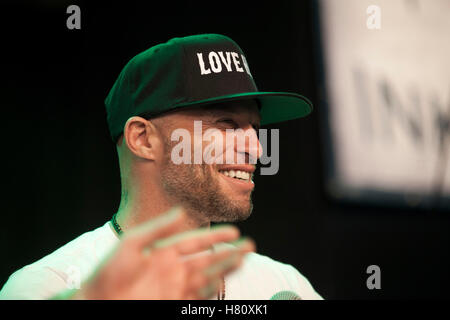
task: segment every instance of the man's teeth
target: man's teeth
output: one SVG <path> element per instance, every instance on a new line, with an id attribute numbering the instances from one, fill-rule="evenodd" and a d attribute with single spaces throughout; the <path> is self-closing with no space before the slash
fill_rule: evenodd
<path id="1" fill-rule="evenodd" d="M 251 177 L 251 174 L 248 172 L 237 170 L 238 171 L 232 170 L 229 170 L 225 171 L 219 171 L 226 176 L 233 178 L 235 178 L 248 181 Z"/>

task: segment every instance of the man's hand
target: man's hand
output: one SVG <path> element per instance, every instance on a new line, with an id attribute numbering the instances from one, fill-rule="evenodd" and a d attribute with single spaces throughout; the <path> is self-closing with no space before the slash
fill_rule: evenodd
<path id="1" fill-rule="evenodd" d="M 233 241 L 238 239 L 240 235 L 238 229 L 232 226 L 225 226 L 199 229 L 186 232 L 180 232 L 186 221 L 186 214 L 178 207 L 159 217 L 145 223 L 124 233 L 120 243 L 105 261 L 71 298 L 78 299 L 208 299 L 217 293 L 223 276 L 234 270 L 241 264 L 243 256 L 247 253 L 256 249 L 252 240 L 239 240 L 233 247 L 218 251 L 208 251 L 214 244 Z"/>

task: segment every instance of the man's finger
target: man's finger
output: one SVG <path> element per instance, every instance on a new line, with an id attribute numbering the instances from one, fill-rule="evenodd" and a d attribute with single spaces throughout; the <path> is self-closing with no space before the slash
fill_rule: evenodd
<path id="1" fill-rule="evenodd" d="M 224 249 L 220 251 L 193 257 L 185 261 L 187 267 L 194 272 L 201 269 L 205 276 L 212 277 L 222 274 L 228 271 L 230 267 L 234 265 L 244 255 L 249 252 L 254 251 L 255 246 L 252 240 L 248 239 L 240 239 L 233 247 Z"/>
<path id="2" fill-rule="evenodd" d="M 174 235 L 156 242 L 154 246 L 158 248 L 167 247 L 173 247 L 176 251 L 182 255 L 194 254 L 209 249 L 215 244 L 222 242 L 229 242 L 238 239 L 240 232 L 236 227 L 229 225 L 221 225 L 223 226 L 212 227 L 211 229 L 205 228 L 197 229 Z"/>
<path id="3" fill-rule="evenodd" d="M 221 283 L 220 279 L 214 279 L 216 280 L 212 281 L 206 286 L 199 289 L 198 289 L 197 293 L 200 299 L 208 299 L 212 297 L 213 295 L 217 293 L 220 287 L 220 283 Z"/>
<path id="4" fill-rule="evenodd" d="M 190 297 L 194 299 L 202 299 L 209 298 L 212 294 L 216 293 L 218 288 L 217 283 L 220 283 L 225 275 L 237 269 L 241 265 L 244 254 L 250 250 L 254 249 L 254 244 L 250 241 L 243 241 L 240 249 L 228 249 L 208 256 L 203 256 L 194 260 L 185 262 L 190 265 L 192 275 L 187 286 L 187 292 Z"/>

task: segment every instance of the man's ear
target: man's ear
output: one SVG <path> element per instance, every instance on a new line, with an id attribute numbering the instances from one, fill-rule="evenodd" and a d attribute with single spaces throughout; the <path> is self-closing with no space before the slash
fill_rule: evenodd
<path id="1" fill-rule="evenodd" d="M 124 139 L 127 146 L 130 151 L 138 157 L 150 160 L 155 160 L 156 154 L 161 145 L 158 131 L 154 124 L 147 120 L 141 117 L 135 116 L 128 119 L 125 125 L 124 130 Z"/>

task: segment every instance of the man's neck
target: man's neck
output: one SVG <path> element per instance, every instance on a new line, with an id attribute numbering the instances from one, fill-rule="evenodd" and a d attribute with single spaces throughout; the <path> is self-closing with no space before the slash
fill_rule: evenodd
<path id="1" fill-rule="evenodd" d="M 138 201 L 127 196 L 122 198 L 120 206 L 116 216 L 116 220 L 123 232 L 139 225 L 153 218 L 155 218 L 169 211 L 173 206 L 175 205 L 163 200 L 151 201 L 148 199 L 142 199 Z M 185 231 L 195 229 L 201 227 L 209 227 L 211 223 L 201 223 L 189 218 L 182 231 Z M 189 217 L 196 216 L 186 212 Z"/>

